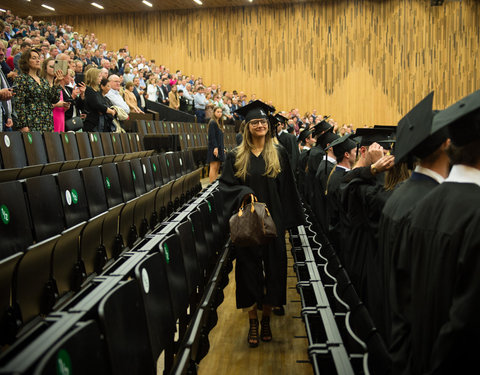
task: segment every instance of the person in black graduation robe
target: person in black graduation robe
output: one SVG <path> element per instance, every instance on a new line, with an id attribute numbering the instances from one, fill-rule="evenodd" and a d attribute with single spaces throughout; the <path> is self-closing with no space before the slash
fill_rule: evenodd
<path id="1" fill-rule="evenodd" d="M 305 192 L 306 172 L 307 162 L 311 149 L 309 148 L 304 147 L 302 151 L 299 156 L 296 173 L 297 177 L 296 179 L 297 185 L 299 192 L 303 198 L 306 198 Z"/>
<path id="2" fill-rule="evenodd" d="M 296 167 L 300 153 L 297 141 L 296 136 L 287 132 L 283 129 L 277 136 L 279 142 L 286 150 L 288 154 L 289 160 L 292 170 Z"/>

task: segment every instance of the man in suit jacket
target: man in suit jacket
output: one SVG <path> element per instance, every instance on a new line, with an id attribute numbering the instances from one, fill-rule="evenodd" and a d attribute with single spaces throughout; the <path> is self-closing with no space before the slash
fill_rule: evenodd
<path id="1" fill-rule="evenodd" d="M 163 78 L 162 83 L 162 84 L 159 88 L 159 97 L 158 101 L 163 104 L 168 106 L 169 104 L 169 100 L 168 98 L 169 92 L 168 88 L 169 80 L 168 78 Z"/>
<path id="2" fill-rule="evenodd" d="M 11 89 L 6 77 L 0 68 L 0 131 L 8 131 L 12 130 L 13 123 L 15 115 L 13 108 L 12 97 L 13 99 L 13 90 Z M 5 47 L 3 43 L 0 43 L 0 62 L 3 62 L 5 55 Z"/>
<path id="3" fill-rule="evenodd" d="M 101 63 L 102 57 L 99 49 L 96 49 L 94 55 L 91 60 L 97 67 L 101 67 Z"/>

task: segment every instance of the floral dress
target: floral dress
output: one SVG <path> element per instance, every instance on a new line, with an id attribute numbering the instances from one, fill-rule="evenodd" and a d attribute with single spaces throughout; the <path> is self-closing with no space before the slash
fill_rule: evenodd
<path id="1" fill-rule="evenodd" d="M 61 86 L 56 86 L 50 87 L 49 83 L 45 78 L 40 78 L 40 84 L 37 83 L 34 78 L 27 74 L 20 74 L 15 80 L 16 87 L 14 99 L 15 109 L 17 113 L 17 121 L 14 126 L 17 131 L 27 126 L 32 131 L 53 131 L 54 127 L 53 120 L 53 104 L 59 102 Z"/>

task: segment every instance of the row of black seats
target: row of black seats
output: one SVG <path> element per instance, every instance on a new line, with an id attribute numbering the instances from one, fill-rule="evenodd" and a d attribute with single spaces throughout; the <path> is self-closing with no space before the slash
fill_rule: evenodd
<path id="1" fill-rule="evenodd" d="M 226 238 L 225 221 L 221 213 L 222 202 L 214 184 L 192 198 L 133 249 L 121 255 L 109 270 L 100 277 L 95 278 L 88 288 L 84 289 L 54 314 L 50 314 L 0 356 L 0 374 L 17 373 L 51 374 L 60 368 L 69 373 L 114 374 L 156 374 L 157 361 L 162 352 L 164 360 L 157 365 L 163 369 L 165 374 L 194 374 L 201 359 L 207 354 L 209 347 L 208 334 L 217 322 L 216 310 L 223 300 L 223 289 L 228 282 L 228 274 L 231 269 L 229 247 L 225 246 Z"/>
<path id="2" fill-rule="evenodd" d="M 334 249 L 324 235 L 310 210 L 306 206 L 307 225 L 299 227 L 291 232 L 292 252 L 298 280 L 297 289 L 301 297 L 302 305 L 302 315 L 305 322 L 309 344 L 309 355 L 315 374 L 325 373 L 342 374 L 347 373 L 354 374 L 387 374 L 390 369 L 390 358 L 386 347 L 379 333 L 375 327 L 368 311 L 360 299 L 346 271 L 342 265 Z M 341 340 L 337 344 L 334 340 Z"/>
<path id="3" fill-rule="evenodd" d="M 2 215 L 0 230 L 2 241 L 0 248 L 0 309 L 2 344 L 12 342 L 22 329 L 29 330 L 27 323 L 59 307 L 90 280 L 89 275 L 102 274 L 121 253 L 131 248 L 169 214 L 200 190 L 200 170 L 194 168 L 193 161 L 188 152 L 164 154 L 66 171 L 57 174 L 34 177 L 21 181 L 0 183 L 0 208 Z"/>
<path id="4" fill-rule="evenodd" d="M 61 171 L 112 162 L 131 158 L 151 155 L 153 151 L 145 151 L 143 143 L 143 139 L 139 134 L 113 133 L 101 133 L 69 132 L 65 133 L 45 132 L 31 132 L 27 133 L 15 132 L 0 132 L 0 181 L 6 181 L 53 173 Z"/>

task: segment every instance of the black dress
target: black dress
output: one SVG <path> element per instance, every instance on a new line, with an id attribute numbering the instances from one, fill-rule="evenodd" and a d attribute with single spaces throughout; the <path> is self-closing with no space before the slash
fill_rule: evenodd
<path id="1" fill-rule="evenodd" d="M 472 183 L 459 183 L 447 181 L 438 186 L 421 201 L 413 211 L 407 238 L 402 242 L 401 253 L 406 265 L 410 263 L 411 300 L 412 304 L 411 325 L 411 347 L 409 363 L 404 373 L 413 374 L 461 374 L 476 373 L 480 365 L 479 347 L 480 325 L 480 186 Z"/>
<path id="2" fill-rule="evenodd" d="M 390 348 L 393 366 L 403 368 L 406 362 L 405 355 L 406 344 L 404 339 L 409 336 L 409 328 L 405 326 L 405 312 L 409 308 L 410 294 L 406 272 L 398 262 L 398 251 L 405 228 L 408 224 L 409 214 L 426 195 L 439 185 L 437 181 L 426 175 L 414 171 L 410 178 L 399 186 L 388 199 L 383 209 L 379 225 L 379 249 L 378 253 L 381 258 L 379 263 L 382 267 L 383 282 L 378 285 L 378 294 L 383 295 L 384 305 L 384 312 L 385 342 Z M 396 339 L 392 342 L 392 321 Z"/>
<path id="3" fill-rule="evenodd" d="M 237 211 L 244 196 L 251 193 L 258 197 L 258 201 L 266 204 L 276 225 L 278 237 L 267 245 L 258 247 L 236 248 L 236 292 L 237 308 L 247 308 L 259 303 L 275 306 L 281 306 L 286 304 L 286 290 L 287 262 L 284 231 L 288 229 L 304 223 L 304 216 L 287 153 L 283 147 L 277 147 L 282 171 L 274 178 L 265 176 L 265 162 L 261 153 L 257 158 L 252 152 L 245 183 L 235 176 L 236 170 L 234 166 L 235 161 L 236 149 L 227 154 L 223 172 L 220 178 L 220 190 L 224 196 L 224 216 L 229 217 Z"/>
<path id="4" fill-rule="evenodd" d="M 280 143 L 286 150 L 288 154 L 290 162 L 291 167 L 295 169 L 298 162 L 299 154 L 299 150 L 297 140 L 295 135 L 283 131 L 277 137 Z"/>
<path id="5" fill-rule="evenodd" d="M 104 98 L 100 92 L 95 90 L 87 85 L 85 93 L 85 109 L 87 112 L 87 116 L 84 122 L 84 131 L 94 132 L 99 131 L 104 131 L 105 129 L 105 117 L 108 106 Z M 105 131 L 110 131 L 108 129 Z"/>
<path id="6" fill-rule="evenodd" d="M 208 133 L 208 143 L 207 158 L 206 162 L 209 163 L 213 161 L 217 161 L 222 162 L 225 160 L 224 145 L 224 135 L 218 126 L 215 120 L 210 120 L 209 124 Z M 213 153 L 215 148 L 219 149 L 218 150 L 218 155 L 216 158 Z"/>

